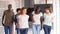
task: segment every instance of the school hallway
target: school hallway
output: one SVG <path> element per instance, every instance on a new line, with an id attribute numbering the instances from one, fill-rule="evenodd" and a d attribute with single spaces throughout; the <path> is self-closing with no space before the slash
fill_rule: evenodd
<path id="1" fill-rule="evenodd" d="M 54 18 L 54 28 L 53 26 L 54 30 L 54 32 L 52 29 L 51 34 L 60 34 L 60 17 L 59 19 L 60 15 L 59 17 L 60 11 L 59 13 L 60 9 L 59 11 L 60 4 L 59 6 L 60 0 L 0 0 L 0 34 L 5 34 L 4 31 L 4 27 L 2 25 L 2 17 L 4 10 L 6 10 L 8 8 L 8 4 L 12 4 L 12 10 L 13 8 L 15 15 L 16 13 L 16 9 L 19 8 L 26 7 L 30 10 L 28 10 L 29 15 L 37 6 L 41 6 L 40 7 L 43 13 L 45 6 L 46 8 L 46 5 L 50 6 L 50 7 L 54 13 L 55 17 Z M 28 34 L 33 34 L 32 31 L 32 29 L 29 29 Z M 44 34 L 43 30 L 42 32 L 41 30 L 40 34 Z M 15 33 L 17 34 L 16 31 Z"/>

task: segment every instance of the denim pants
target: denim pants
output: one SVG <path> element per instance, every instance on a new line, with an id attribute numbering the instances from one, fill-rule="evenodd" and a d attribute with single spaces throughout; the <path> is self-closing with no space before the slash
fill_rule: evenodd
<path id="1" fill-rule="evenodd" d="M 50 34 L 51 30 L 51 26 L 46 25 L 45 24 L 43 28 L 45 33 L 46 34 Z"/>
<path id="2" fill-rule="evenodd" d="M 33 34 L 40 34 L 41 26 L 40 24 L 33 24 L 33 28 L 32 26 L 33 30 Z"/>
<path id="3" fill-rule="evenodd" d="M 12 26 L 4 26 L 5 34 L 12 34 Z"/>
<path id="4" fill-rule="evenodd" d="M 28 34 L 28 28 L 24 28 L 26 29 L 20 29 L 20 34 Z"/>
<path id="5" fill-rule="evenodd" d="M 17 34 L 20 34 L 20 28 L 16 28 Z"/>

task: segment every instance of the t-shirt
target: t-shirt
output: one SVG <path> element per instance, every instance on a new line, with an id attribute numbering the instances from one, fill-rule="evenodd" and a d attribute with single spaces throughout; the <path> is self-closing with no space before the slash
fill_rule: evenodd
<path id="1" fill-rule="evenodd" d="M 29 23 L 28 22 L 29 16 L 27 15 L 19 15 L 17 18 L 19 21 L 18 20 L 19 26 L 20 29 L 29 28 Z"/>
<path id="2" fill-rule="evenodd" d="M 38 14 L 33 14 L 33 18 L 34 22 L 33 24 L 41 24 L 40 17 L 41 19 L 42 13 Z"/>
<path id="3" fill-rule="evenodd" d="M 11 11 L 6 10 L 5 12 L 4 10 L 4 13 L 5 17 L 4 15 L 5 20 L 4 25 L 7 26 L 11 26 L 13 23 L 13 18 L 14 14 L 12 9 Z"/>
<path id="4" fill-rule="evenodd" d="M 45 12 L 44 17 L 44 23 L 43 24 L 45 25 L 52 26 L 52 20 L 54 16 L 52 15 L 54 14 L 47 15 Z"/>

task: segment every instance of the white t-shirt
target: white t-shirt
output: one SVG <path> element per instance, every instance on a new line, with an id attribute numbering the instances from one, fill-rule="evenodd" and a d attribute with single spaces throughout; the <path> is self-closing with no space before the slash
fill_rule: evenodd
<path id="1" fill-rule="evenodd" d="M 34 22 L 33 24 L 41 24 L 40 17 L 41 19 L 42 13 L 38 14 L 33 14 L 33 18 Z"/>
<path id="2" fill-rule="evenodd" d="M 54 16 L 52 15 L 54 14 L 47 15 L 45 12 L 44 17 L 44 23 L 43 24 L 45 25 L 52 26 L 52 20 Z"/>
<path id="3" fill-rule="evenodd" d="M 29 26 L 28 22 L 29 16 L 27 15 L 19 15 L 17 18 L 19 21 L 18 20 L 19 26 L 20 29 L 29 28 Z"/>

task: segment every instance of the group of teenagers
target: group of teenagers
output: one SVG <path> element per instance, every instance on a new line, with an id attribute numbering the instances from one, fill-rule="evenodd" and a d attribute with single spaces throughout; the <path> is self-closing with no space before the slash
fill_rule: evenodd
<path id="1" fill-rule="evenodd" d="M 8 10 L 5 10 L 2 17 L 2 25 L 4 26 L 5 34 L 12 34 L 13 32 L 13 28 L 12 30 L 13 26 L 13 23 L 15 23 L 17 34 L 28 34 L 29 26 L 29 20 L 28 22 L 29 18 L 29 15 L 27 15 L 27 8 L 25 7 L 21 8 L 17 8 L 16 10 L 17 14 L 15 16 L 13 10 L 12 9 L 12 5 L 10 3 L 8 6 Z M 53 17 L 54 19 L 53 14 L 50 8 L 45 8 L 45 11 L 44 16 L 42 13 L 40 7 L 39 7 L 34 11 L 32 13 L 32 34 L 40 34 L 41 28 L 41 17 L 43 16 L 44 17 L 43 26 L 43 27 L 45 34 L 50 34 L 53 24 Z"/>

